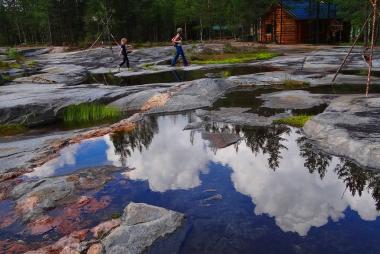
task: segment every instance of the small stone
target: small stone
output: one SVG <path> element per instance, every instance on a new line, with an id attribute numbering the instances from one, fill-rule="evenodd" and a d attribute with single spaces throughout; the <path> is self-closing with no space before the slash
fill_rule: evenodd
<path id="1" fill-rule="evenodd" d="M 93 245 L 88 249 L 87 254 L 101 254 L 103 250 L 103 248 L 101 244 L 95 244 Z"/>

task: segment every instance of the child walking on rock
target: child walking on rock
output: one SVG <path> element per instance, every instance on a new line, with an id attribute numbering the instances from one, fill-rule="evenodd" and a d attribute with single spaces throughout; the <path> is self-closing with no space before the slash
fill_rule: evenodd
<path id="1" fill-rule="evenodd" d="M 128 56 L 128 53 L 130 53 L 127 48 L 128 47 L 127 44 L 128 41 L 127 38 L 122 38 L 121 41 L 121 47 L 120 56 L 124 57 L 123 58 L 123 62 L 119 65 L 119 70 L 120 72 L 120 68 L 125 64 L 127 65 L 127 68 L 131 68 L 130 67 Z"/>

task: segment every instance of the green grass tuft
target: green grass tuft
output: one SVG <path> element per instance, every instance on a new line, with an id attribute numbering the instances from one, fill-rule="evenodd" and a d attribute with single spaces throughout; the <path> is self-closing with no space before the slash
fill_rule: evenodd
<path id="1" fill-rule="evenodd" d="M 313 116 L 311 115 L 300 115 L 296 116 L 292 116 L 285 118 L 279 119 L 274 121 L 274 123 L 280 124 L 284 124 L 296 127 L 302 128 L 308 120 L 309 121 Z"/>
<path id="2" fill-rule="evenodd" d="M 232 75 L 231 71 L 227 70 L 222 72 L 222 76 L 223 78 L 227 78 L 231 76 Z"/>
<path id="3" fill-rule="evenodd" d="M 27 131 L 27 129 L 25 126 L 18 124 L 8 124 L 4 125 L 0 125 L 0 136 L 4 137 L 5 136 L 10 136 L 19 134 L 23 133 Z"/>
<path id="4" fill-rule="evenodd" d="M 0 69 L 6 69 L 10 68 L 10 66 L 8 62 L 0 61 Z"/>
<path id="5" fill-rule="evenodd" d="M 249 52 L 227 53 L 223 53 L 209 54 L 211 53 L 203 54 L 196 54 L 191 56 L 191 60 L 193 64 L 226 64 L 245 63 L 258 60 L 267 60 L 279 56 L 279 54 L 275 52 L 263 51 L 257 52 Z"/>
<path id="6" fill-rule="evenodd" d="M 142 65 L 143 68 L 149 70 L 155 70 L 156 68 L 155 69 L 155 64 L 153 63 L 146 63 Z"/>
<path id="7" fill-rule="evenodd" d="M 284 84 L 283 84 L 286 89 L 301 89 L 308 88 L 310 87 L 310 83 L 303 81 L 294 80 L 290 79 L 288 79 L 284 81 Z"/>
<path id="8" fill-rule="evenodd" d="M 24 59 L 24 57 L 16 50 L 18 49 L 13 48 L 9 48 L 6 50 L 6 54 L 8 58 L 18 61 L 23 61 Z"/>
<path id="9" fill-rule="evenodd" d="M 37 66 L 37 62 L 34 60 L 27 60 L 29 61 L 25 61 L 25 65 L 30 68 L 35 68 Z"/>
<path id="10" fill-rule="evenodd" d="M 120 213 L 114 212 L 116 213 L 112 213 L 111 215 L 111 219 L 116 219 L 121 218 L 122 214 Z"/>
<path id="11" fill-rule="evenodd" d="M 120 118 L 121 114 L 120 110 L 114 107 L 104 105 L 95 103 L 82 103 L 84 104 L 74 105 L 68 106 L 64 111 L 64 123 L 80 123 L 99 122 L 107 120 L 111 120 Z"/>

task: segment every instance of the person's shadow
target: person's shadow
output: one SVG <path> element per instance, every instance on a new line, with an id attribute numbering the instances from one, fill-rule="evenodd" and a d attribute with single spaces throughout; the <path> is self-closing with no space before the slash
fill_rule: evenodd
<path id="1" fill-rule="evenodd" d="M 176 70 L 172 70 L 172 73 L 174 77 L 177 82 L 181 82 L 186 81 L 186 71 L 182 71 L 180 72 Z"/>

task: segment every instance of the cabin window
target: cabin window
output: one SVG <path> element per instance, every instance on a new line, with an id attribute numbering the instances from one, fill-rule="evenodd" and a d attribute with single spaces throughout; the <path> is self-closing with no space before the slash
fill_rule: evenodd
<path id="1" fill-rule="evenodd" d="M 266 34 L 272 34 L 273 32 L 273 25 L 271 24 L 267 24 L 266 27 Z"/>

